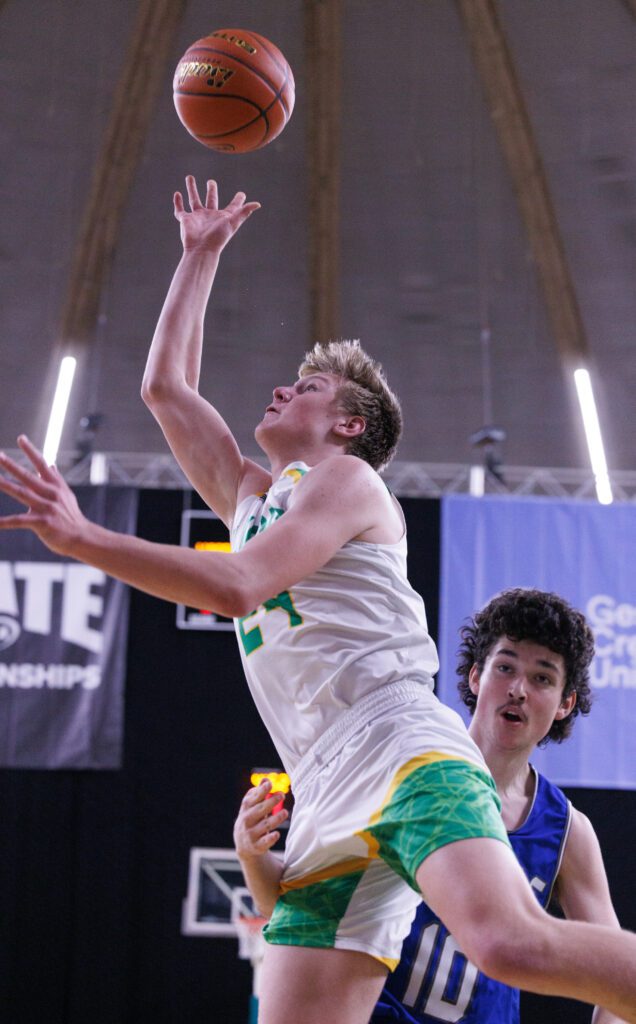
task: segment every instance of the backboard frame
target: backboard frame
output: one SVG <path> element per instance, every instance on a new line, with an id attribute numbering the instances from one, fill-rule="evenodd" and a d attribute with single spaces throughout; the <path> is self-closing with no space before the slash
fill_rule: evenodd
<path id="1" fill-rule="evenodd" d="M 237 853 L 233 848 L 209 848 L 195 847 L 190 849 L 187 892 L 182 908 L 182 934 L 192 936 L 237 937 L 237 930 L 233 920 L 232 905 L 236 914 L 237 898 L 241 913 L 245 916 L 259 916 L 251 896 L 247 888 Z"/>

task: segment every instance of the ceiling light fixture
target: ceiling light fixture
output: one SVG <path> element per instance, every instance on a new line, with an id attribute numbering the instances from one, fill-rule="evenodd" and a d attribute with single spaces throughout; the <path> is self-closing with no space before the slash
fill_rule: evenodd
<path id="1" fill-rule="evenodd" d="M 48 465 L 53 465 L 56 461 L 77 362 L 74 357 L 66 356 L 61 361 L 55 393 L 53 401 L 47 430 L 43 448 L 43 455 Z"/>
<path id="2" fill-rule="evenodd" d="M 587 369 L 580 368 L 574 371 L 574 376 L 592 468 L 595 478 L 597 498 L 601 504 L 610 504 L 614 501 L 610 482 L 598 415 L 595 402 L 590 374 Z"/>

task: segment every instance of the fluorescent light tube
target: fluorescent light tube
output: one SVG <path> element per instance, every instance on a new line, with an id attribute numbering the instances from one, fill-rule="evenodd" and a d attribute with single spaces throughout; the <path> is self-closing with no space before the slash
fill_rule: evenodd
<path id="1" fill-rule="evenodd" d="M 61 361 L 56 388 L 51 410 L 46 436 L 43 448 L 43 457 L 50 466 L 55 463 L 57 456 L 71 391 L 77 361 L 74 357 L 66 356 Z"/>
<path id="2" fill-rule="evenodd" d="M 574 371 L 574 376 L 592 468 L 595 477 L 597 497 L 600 504 L 609 504 L 613 503 L 613 496 L 607 466 L 600 426 L 589 372 L 585 369 L 580 368 Z"/>

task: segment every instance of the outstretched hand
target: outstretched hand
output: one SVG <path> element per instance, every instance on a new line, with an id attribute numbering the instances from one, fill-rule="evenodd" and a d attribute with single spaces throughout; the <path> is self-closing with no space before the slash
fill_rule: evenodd
<path id="1" fill-rule="evenodd" d="M 271 793 L 271 782 L 265 779 L 260 785 L 249 790 L 243 798 L 234 827 L 234 845 L 241 859 L 248 860 L 262 855 L 273 846 L 280 836 L 278 829 L 288 816 L 288 811 L 283 808 L 276 813 L 273 813 L 275 807 L 281 803 L 282 797 L 280 793 Z"/>
<path id="2" fill-rule="evenodd" d="M 3 452 L 0 452 L 0 469 L 5 472 L 0 477 L 0 490 L 28 508 L 26 512 L 0 517 L 0 529 L 31 529 L 50 550 L 62 554 L 73 554 L 72 548 L 88 522 L 81 512 L 73 493 L 59 473 L 55 466 L 49 466 L 41 453 L 24 434 L 18 438 L 19 446 L 33 465 L 35 472 L 21 466 Z"/>
<path id="3" fill-rule="evenodd" d="M 195 179 L 191 174 L 185 178 L 190 211 L 185 210 L 183 195 L 177 191 L 174 196 L 174 214 L 180 225 L 184 251 L 211 251 L 219 253 L 251 214 L 261 206 L 258 202 L 246 202 L 245 192 L 238 192 L 226 207 L 219 209 L 217 183 L 211 179 L 207 181 L 205 204 L 201 201 Z"/>

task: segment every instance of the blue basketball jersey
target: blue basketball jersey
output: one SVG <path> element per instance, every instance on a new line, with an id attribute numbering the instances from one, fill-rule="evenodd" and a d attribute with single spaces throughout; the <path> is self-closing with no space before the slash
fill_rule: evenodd
<path id="1" fill-rule="evenodd" d="M 438 1024 L 445 1021 L 454 1024 L 519 1024 L 519 991 L 488 978 L 466 959 L 445 927 L 423 902 L 418 909 L 410 934 L 404 941 L 399 967 L 389 977 L 371 1019 L 373 1024 L 397 1021 L 412 1024 Z M 509 836 L 514 851 L 527 876 L 540 904 L 547 908 L 560 867 L 570 825 L 571 805 L 561 790 L 535 771 L 535 793 L 531 809 L 524 823 Z"/>

